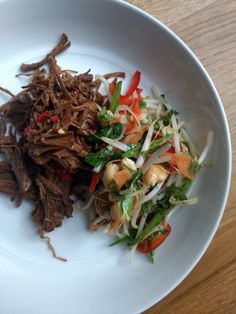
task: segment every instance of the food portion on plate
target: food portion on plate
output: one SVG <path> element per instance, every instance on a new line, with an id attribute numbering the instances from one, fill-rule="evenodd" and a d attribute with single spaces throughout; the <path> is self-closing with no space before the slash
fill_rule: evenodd
<path id="1" fill-rule="evenodd" d="M 8 194 L 19 206 L 24 198 L 34 202 L 32 217 L 39 226 L 39 235 L 47 240 L 53 255 L 57 257 L 49 239 L 45 234 L 62 225 L 62 219 L 71 217 L 76 207 L 90 215 L 90 229 L 94 231 L 102 228 L 107 234 L 116 234 L 119 239 L 110 245 L 125 243 L 130 249 L 132 254 L 137 250 L 154 258 L 154 251 L 167 238 L 171 231 L 168 221 L 170 216 L 177 207 L 183 204 L 196 204 L 197 198 L 191 197 L 189 188 L 203 164 L 213 140 L 213 134 L 209 132 L 204 150 L 199 154 L 186 131 L 184 122 L 176 111 L 171 108 L 165 96 L 160 94 L 156 87 L 152 88 L 152 96 L 144 96 L 140 86 L 141 72 L 136 70 L 127 89 L 123 88 L 125 73 L 119 72 L 93 76 L 90 71 L 80 74 L 73 70 L 63 70 L 58 65 L 54 57 L 71 46 L 67 36 L 63 34 L 57 46 L 40 61 L 32 64 L 22 64 L 20 76 L 25 76 L 31 79 L 16 96 L 1 86 L 2 92 L 8 93 L 12 98 L 0 108 L 0 151 L 6 158 L 0 162 L 0 191 Z"/>

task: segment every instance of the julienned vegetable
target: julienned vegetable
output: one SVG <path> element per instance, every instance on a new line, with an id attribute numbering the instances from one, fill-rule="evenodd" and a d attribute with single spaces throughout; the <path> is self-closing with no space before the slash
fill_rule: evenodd
<path id="1" fill-rule="evenodd" d="M 122 81 L 113 80 L 111 83 L 102 81 L 109 87 L 111 99 L 101 110 L 98 115 L 101 122 L 101 128 L 92 139 L 94 150 L 85 157 L 85 161 L 90 165 L 97 174 L 93 174 L 91 183 L 90 191 L 96 191 L 94 205 L 91 209 L 93 231 L 102 227 L 107 234 L 116 234 L 118 238 L 111 246 L 124 243 L 130 247 L 132 252 L 137 251 L 144 254 L 149 254 L 153 257 L 154 252 L 167 238 L 170 234 L 171 230 L 168 219 L 175 208 L 182 204 L 194 205 L 197 201 L 197 197 L 189 198 L 188 190 L 200 169 L 208 153 L 213 141 L 213 134 L 209 133 L 206 146 L 198 159 L 197 150 L 184 128 L 184 122 L 177 111 L 171 109 L 165 96 L 159 94 L 154 87 L 153 91 L 155 98 L 143 97 L 139 85 L 141 77 L 141 72 L 135 71 L 130 85 L 124 95 L 122 89 Z M 97 185 L 97 177 L 100 181 Z"/>

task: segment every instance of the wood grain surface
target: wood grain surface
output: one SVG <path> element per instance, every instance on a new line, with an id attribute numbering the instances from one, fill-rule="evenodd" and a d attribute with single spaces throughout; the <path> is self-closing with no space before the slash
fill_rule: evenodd
<path id="1" fill-rule="evenodd" d="M 145 312 L 145 314 L 164 313 L 184 314 L 193 313 L 201 314 L 212 313 L 217 314 L 222 313 L 227 314 L 236 313 L 236 178 L 236 170 L 234 166 L 236 150 L 236 0 L 128 0 L 134 5 L 150 13 L 171 28 L 193 50 L 205 67 L 212 78 L 219 93 L 225 109 L 230 127 L 233 157 L 233 169 L 230 194 L 224 216 L 217 232 L 209 248 L 199 263 L 191 273 L 176 289 L 160 302 Z"/>

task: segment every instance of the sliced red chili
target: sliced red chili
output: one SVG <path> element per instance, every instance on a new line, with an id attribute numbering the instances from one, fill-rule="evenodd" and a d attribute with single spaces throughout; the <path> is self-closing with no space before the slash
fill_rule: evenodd
<path id="1" fill-rule="evenodd" d="M 172 146 L 165 152 L 168 153 L 175 153 L 175 149 L 174 146 Z"/>
<path id="2" fill-rule="evenodd" d="M 168 162 L 165 166 L 166 170 L 170 172 L 171 173 L 177 173 L 178 171 L 178 169 L 172 165 L 173 164 L 169 162 L 169 164 Z"/>
<path id="3" fill-rule="evenodd" d="M 67 182 L 71 181 L 72 177 L 71 173 L 67 170 L 63 168 L 59 168 L 57 171 L 58 174 L 61 180 Z"/>
<path id="4" fill-rule="evenodd" d="M 175 165 L 172 160 L 172 159 L 167 163 L 166 162 L 165 167 L 170 173 L 174 173 L 178 172 L 178 170 L 175 166 Z M 166 155 L 170 154 L 171 157 L 171 154 L 175 154 L 175 149 L 173 145 L 162 155 Z M 170 141 L 169 143 L 171 144 Z"/>
<path id="5" fill-rule="evenodd" d="M 140 71 L 136 71 L 134 74 L 134 75 L 131 81 L 131 84 L 126 93 L 126 96 L 129 96 L 133 94 L 136 89 L 137 89 L 140 82 L 141 77 L 141 73 Z"/>
<path id="6" fill-rule="evenodd" d="M 89 189 L 89 192 L 92 193 L 94 192 L 97 185 L 99 181 L 100 177 L 100 173 L 97 173 L 93 172 L 91 181 Z"/>
<path id="7" fill-rule="evenodd" d="M 151 236 L 146 239 L 142 241 L 138 244 L 137 249 L 138 251 L 145 254 L 148 253 L 152 252 L 154 250 L 164 242 L 171 232 L 171 228 L 169 224 L 168 223 L 165 227 L 166 231 L 165 234 L 161 233 L 160 233 L 154 238 L 151 237 Z"/>
<path id="8" fill-rule="evenodd" d="M 129 96 L 120 95 L 119 100 L 120 104 L 125 105 L 131 105 L 133 103 L 133 99 L 134 99 L 133 95 Z"/>
<path id="9" fill-rule="evenodd" d="M 142 89 L 138 88 L 136 88 L 137 97 L 138 97 L 140 101 L 142 98 L 143 98 L 141 94 L 142 93 Z"/>
<path id="10" fill-rule="evenodd" d="M 58 121 L 58 117 L 56 116 L 51 116 L 50 119 L 53 124 L 56 124 Z"/>
<path id="11" fill-rule="evenodd" d="M 44 112 L 37 117 L 36 121 L 40 123 L 44 123 L 46 120 L 50 118 L 49 112 L 47 111 L 45 112 Z"/>

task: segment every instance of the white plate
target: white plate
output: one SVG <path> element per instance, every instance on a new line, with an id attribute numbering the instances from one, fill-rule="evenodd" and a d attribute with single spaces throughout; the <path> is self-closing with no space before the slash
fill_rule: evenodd
<path id="1" fill-rule="evenodd" d="M 193 195 L 198 195 L 201 201 L 195 206 L 182 208 L 171 218 L 172 234 L 158 251 L 158 257 L 155 266 L 144 257 L 137 254 L 132 264 L 128 263 L 127 251 L 125 247 L 108 248 L 111 239 L 101 233 L 89 233 L 85 217 L 75 213 L 73 219 L 65 220 L 63 226 L 50 235 L 59 255 L 67 256 L 69 262 L 63 263 L 52 258 L 44 242 L 37 236 L 37 226 L 33 224 L 30 217 L 31 205 L 26 202 L 17 210 L 5 195 L 0 194 L 0 314 L 36 314 L 55 313 L 59 314 L 92 313 L 138 313 L 160 300 L 178 285 L 194 267 L 208 246 L 216 230 L 221 218 L 228 194 L 231 168 L 231 157 L 229 133 L 225 115 L 219 97 L 209 77 L 199 62 L 189 49 L 165 26 L 147 14 L 128 4 L 120 1 L 65 0 L 42 1 L 22 0 L 0 0 L 0 30 L 1 34 L 0 65 L 0 85 L 17 92 L 25 80 L 13 78 L 21 63 L 39 59 L 52 48 L 61 33 L 66 31 L 72 42 L 72 48 L 57 59 L 63 67 L 85 71 L 90 68 L 95 73 L 124 70 L 130 76 L 137 68 L 142 71 L 144 88 L 147 92 L 151 85 L 158 84 L 161 90 L 166 93 L 172 105 L 182 113 L 199 148 L 203 147 L 207 131 L 214 130 L 215 139 L 210 158 L 214 165 L 201 173 L 194 187 Z M 7 100 L 1 94 L 1 101 Z"/>

